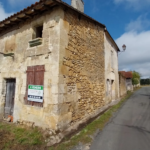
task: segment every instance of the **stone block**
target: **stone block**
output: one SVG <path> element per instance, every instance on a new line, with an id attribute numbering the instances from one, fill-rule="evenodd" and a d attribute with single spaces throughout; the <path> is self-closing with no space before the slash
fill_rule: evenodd
<path id="1" fill-rule="evenodd" d="M 53 105 L 52 113 L 59 115 L 63 115 L 67 113 L 68 113 L 69 105 L 64 103 L 62 104 Z"/>
<path id="2" fill-rule="evenodd" d="M 51 97 L 51 101 L 47 102 L 50 104 L 58 104 L 58 94 L 52 94 Z"/>
<path id="3" fill-rule="evenodd" d="M 66 84 L 58 84 L 58 92 L 59 94 L 66 93 L 67 93 L 67 88 Z"/>
<path id="4" fill-rule="evenodd" d="M 45 72 L 51 72 L 51 64 L 47 63 L 46 65 L 45 63 Z"/>
<path id="5" fill-rule="evenodd" d="M 18 91 L 18 95 L 20 92 L 20 94 L 24 94 L 25 96 L 26 91 L 26 87 L 24 86 L 25 87 L 21 87 L 21 91 Z"/>
<path id="6" fill-rule="evenodd" d="M 57 79 L 58 77 L 59 72 L 58 65 L 56 64 L 52 64 L 51 68 L 51 72 L 52 76 L 56 77 Z"/>
<path id="7" fill-rule="evenodd" d="M 30 106 L 26 106 L 26 112 L 29 116 L 30 114 L 38 117 L 39 118 L 41 118 L 43 115 L 43 108 L 41 107 Z"/>
<path id="8" fill-rule="evenodd" d="M 71 112 L 60 116 L 59 115 L 58 122 L 58 129 L 62 131 L 69 127 L 69 125 L 72 120 L 72 113 Z"/>
<path id="9" fill-rule="evenodd" d="M 52 94 L 58 94 L 59 93 L 58 88 L 58 84 L 52 84 L 51 86 L 51 90 Z"/>
<path id="10" fill-rule="evenodd" d="M 47 98 L 49 98 L 51 94 L 51 89 L 50 88 L 46 88 L 44 85 L 44 99 Z"/>
<path id="11" fill-rule="evenodd" d="M 52 130 L 57 130 L 58 122 L 58 120 L 59 116 L 57 115 L 52 115 L 48 116 L 45 116 L 45 122 L 48 124 L 49 128 L 54 129 Z"/>

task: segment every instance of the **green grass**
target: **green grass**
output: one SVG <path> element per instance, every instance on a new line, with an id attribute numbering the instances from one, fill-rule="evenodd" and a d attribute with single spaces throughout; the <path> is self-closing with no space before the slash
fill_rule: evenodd
<path id="1" fill-rule="evenodd" d="M 66 142 L 61 143 L 56 146 L 50 147 L 49 150 L 68 150 L 72 148 L 78 144 L 80 142 L 84 144 L 92 142 L 92 140 L 90 136 L 91 135 L 93 135 L 96 131 L 98 129 L 102 130 L 106 124 L 112 116 L 122 105 L 132 94 L 132 92 L 128 92 L 127 94 L 118 104 L 113 106 L 107 111 L 103 114 L 97 119 L 95 120 L 84 128 L 80 133 L 74 136 L 70 139 L 67 139 L 67 137 L 64 141 Z"/>
<path id="2" fill-rule="evenodd" d="M 12 149 L 12 147 L 20 147 L 21 150 L 23 147 L 27 147 L 42 146 L 44 144 L 44 140 L 42 134 L 42 132 L 37 128 L 27 128 L 19 126 L 13 125 L 15 124 L 10 124 L 2 122 L 0 122 L 0 149 Z M 18 149 L 20 148 L 16 148 Z"/>

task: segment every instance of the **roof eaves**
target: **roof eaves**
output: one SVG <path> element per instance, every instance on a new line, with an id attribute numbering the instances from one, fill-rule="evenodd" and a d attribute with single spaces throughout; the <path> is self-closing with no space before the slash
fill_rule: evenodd
<path id="1" fill-rule="evenodd" d="M 100 23 L 100 22 L 97 21 L 85 14 L 79 11 L 73 7 L 64 2 L 60 0 L 39 0 L 41 1 L 34 3 L 36 4 L 33 4 L 30 6 L 22 10 L 21 11 L 14 14 L 4 20 L 0 22 L 0 26 L 2 29 L 5 25 L 5 22 L 9 21 L 14 18 L 16 18 L 21 14 L 24 14 L 28 11 L 35 8 L 37 5 L 43 4 L 48 1 L 51 1 L 63 6 L 64 6 L 71 9 L 72 10 L 78 13 L 91 20 L 95 22 L 96 23 L 98 23 L 101 27 L 105 28 L 105 25 Z M 22 18 L 17 18 L 19 19 L 20 19 Z"/>
<path id="2" fill-rule="evenodd" d="M 106 28 L 105 31 L 111 39 L 112 41 L 115 45 L 117 49 L 117 51 L 121 51 L 120 50 L 118 46 L 110 34 L 107 30 Z"/>
<path id="3" fill-rule="evenodd" d="M 61 0 L 52 0 L 59 3 L 59 4 L 63 4 L 62 5 L 67 7 L 68 8 L 69 8 L 74 11 L 78 13 L 91 20 L 95 22 L 96 23 L 98 23 L 101 27 L 105 28 L 107 27 L 103 24 L 94 19 L 82 12 L 77 9 L 66 3 Z"/>
<path id="4" fill-rule="evenodd" d="M 36 4 L 33 4 L 30 6 L 22 10 L 21 11 L 14 14 L 4 20 L 0 22 L 0 28 L 1 26 L 1 29 L 6 21 L 10 21 L 11 23 L 11 19 L 16 18 L 21 14 L 24 13 L 24 14 L 28 11 L 35 8 L 36 6 L 41 4 L 44 5 L 46 1 L 50 2 L 50 1 L 62 6 L 66 7 L 74 11 L 87 18 L 101 26 L 102 28 L 106 29 L 106 26 L 103 24 L 99 22 L 85 14 L 71 6 L 61 0 L 39 0 L 41 1 L 34 3 Z M 120 50 L 114 40 L 111 36 L 109 32 L 106 30 L 104 31 L 107 32 L 109 36 L 112 40 L 116 47 L 117 47 L 117 48 L 119 52 Z"/>

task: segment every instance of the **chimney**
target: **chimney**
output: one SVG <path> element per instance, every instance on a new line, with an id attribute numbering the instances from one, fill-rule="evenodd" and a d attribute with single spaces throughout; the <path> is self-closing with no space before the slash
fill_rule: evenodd
<path id="1" fill-rule="evenodd" d="M 83 0 L 72 0 L 71 5 L 73 7 L 82 12 L 84 12 L 84 4 Z"/>

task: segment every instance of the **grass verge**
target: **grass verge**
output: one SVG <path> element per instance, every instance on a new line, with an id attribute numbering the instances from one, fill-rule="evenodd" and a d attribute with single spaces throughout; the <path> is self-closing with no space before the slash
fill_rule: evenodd
<path id="1" fill-rule="evenodd" d="M 119 103 L 113 106 L 107 111 L 99 117 L 99 118 L 95 120 L 84 128 L 80 133 L 74 136 L 70 139 L 65 138 L 65 142 L 59 144 L 55 146 L 49 148 L 49 150 L 69 150 L 75 146 L 80 142 L 84 144 L 86 144 L 92 142 L 92 138 L 89 136 L 92 135 L 96 132 L 97 128 L 98 129 L 102 130 L 107 122 L 108 122 L 111 117 L 112 117 L 113 113 L 117 111 L 122 105 L 133 93 L 134 92 L 128 92 L 126 96 L 124 98 L 123 97 Z M 134 89 L 136 90 L 140 89 L 138 88 Z"/>
<path id="2" fill-rule="evenodd" d="M 22 150 L 29 149 L 27 150 L 34 149 L 38 149 L 43 147 L 44 141 L 41 131 L 37 128 L 34 129 L 30 128 L 26 128 L 17 126 L 13 124 L 3 123 L 5 122 L 0 122 L 0 150 L 2 149 L 3 150 Z"/>

